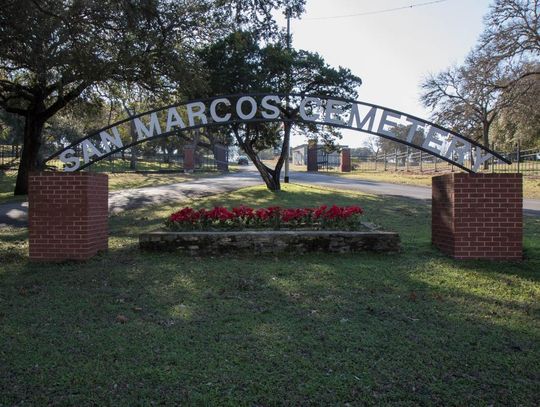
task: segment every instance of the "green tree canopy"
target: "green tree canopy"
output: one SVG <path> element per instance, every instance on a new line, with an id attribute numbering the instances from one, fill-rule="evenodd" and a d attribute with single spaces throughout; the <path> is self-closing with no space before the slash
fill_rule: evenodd
<path id="1" fill-rule="evenodd" d="M 336 97 L 355 98 L 357 94 L 357 89 L 361 84 L 361 80 L 344 67 L 334 68 L 328 65 L 321 56 L 316 53 L 302 50 L 288 49 L 279 42 L 271 42 L 261 46 L 261 41 L 253 32 L 239 31 L 210 46 L 201 53 L 208 73 L 209 92 L 215 95 L 220 94 L 253 93 L 298 93 L 302 94 L 331 95 Z M 231 128 L 237 142 L 251 159 L 259 171 L 268 188 L 272 190 L 280 190 L 280 174 L 290 142 L 291 122 L 284 119 L 296 119 L 299 113 L 298 106 L 279 106 L 283 120 L 283 126 L 273 123 L 264 123 L 235 125 Z M 339 137 L 339 133 L 334 129 L 322 128 L 314 124 L 302 124 L 297 125 L 312 135 L 319 134 L 328 145 L 333 138 Z M 275 148 L 281 146 L 281 153 L 274 168 L 267 167 L 258 156 L 259 152 L 269 148 Z"/>
<path id="2" fill-rule="evenodd" d="M 229 33 L 233 27 L 249 27 L 265 38 L 276 35 L 277 29 L 272 14 L 275 9 L 287 7 L 297 14 L 302 11 L 304 0 L 274 0 L 253 2 L 246 0 L 206 0 L 184 1 L 152 0 L 131 1 L 91 0 L 82 1 L 74 0 L 0 0 L 0 105 L 5 111 L 19 115 L 25 119 L 23 150 L 15 190 L 16 194 L 26 194 L 28 171 L 41 167 L 40 151 L 43 142 L 42 133 L 45 122 L 74 100 L 80 98 L 88 98 L 97 87 L 107 83 L 135 83 L 150 90 L 163 89 L 180 91 L 184 96 L 197 93 L 202 85 L 200 67 L 197 61 L 196 50 Z"/>

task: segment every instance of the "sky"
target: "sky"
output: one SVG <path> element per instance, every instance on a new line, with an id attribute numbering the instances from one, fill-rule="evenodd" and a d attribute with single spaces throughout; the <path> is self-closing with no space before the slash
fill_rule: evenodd
<path id="1" fill-rule="evenodd" d="M 421 81 L 430 73 L 436 73 L 450 66 L 461 63 L 476 43 L 483 28 L 483 17 L 489 9 L 490 0 L 448 0 L 433 4 L 377 14 L 336 18 L 329 17 L 372 12 L 430 2 L 425 0 L 307 0 L 305 14 L 299 19 L 291 19 L 292 47 L 320 53 L 329 65 L 347 67 L 364 82 L 359 90 L 358 100 L 377 104 L 427 119 L 431 113 L 422 106 L 419 100 Z M 368 137 L 353 131 L 345 131 L 341 144 L 359 148 Z M 293 146 L 305 142 L 304 137 L 295 136 L 292 141 Z M 277 19 L 284 28 L 287 21 L 283 18 Z"/>

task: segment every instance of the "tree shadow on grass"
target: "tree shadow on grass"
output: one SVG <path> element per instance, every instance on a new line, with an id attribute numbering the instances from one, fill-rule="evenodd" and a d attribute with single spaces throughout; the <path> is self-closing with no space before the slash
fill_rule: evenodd
<path id="1" fill-rule="evenodd" d="M 133 246 L 115 249 L 88 262 L 53 265 L 20 265 L 18 273 L 2 279 L 2 329 L 5 340 L 0 347 L 3 363 L 0 369 L 2 401 L 6 404 L 21 402 L 81 403 L 110 401 L 122 405 L 149 402 L 236 405 L 317 404 L 493 404 L 535 404 L 535 394 L 538 331 L 526 311 L 507 298 L 500 301 L 432 279 L 451 280 L 462 268 L 459 262 L 411 253 L 391 256 L 368 254 L 353 255 L 255 256 L 198 259 L 171 253 L 140 253 Z M 116 320 L 122 314 L 127 320 Z"/>
<path id="2" fill-rule="evenodd" d="M 301 256 L 242 256 L 194 258 L 172 253 L 139 253 L 136 238 L 139 231 L 155 228 L 161 221 L 147 208 L 112 219 L 111 250 L 87 262 L 40 265 L 19 261 L 8 262 L 5 273 L 0 275 L 0 327 L 4 340 L 0 344 L 0 404 L 92 404 L 141 404 L 274 405 L 397 404 L 402 405 L 537 404 L 538 363 L 537 282 L 530 263 L 456 262 L 431 249 L 426 204 L 369 197 L 363 204 L 387 227 L 401 232 L 405 251 L 396 255 L 365 254 L 353 255 L 312 254 Z"/>
<path id="3" fill-rule="evenodd" d="M 335 203 L 334 196 L 335 191 L 326 189 L 310 188 L 308 192 L 304 192 L 298 196 L 291 195 L 284 192 L 274 192 L 268 191 L 264 194 L 257 190 L 244 190 L 240 196 L 234 193 L 226 194 L 226 198 L 210 196 L 203 200 L 189 201 L 163 206 L 149 206 L 133 211 L 127 211 L 114 216 L 111 221 L 111 234 L 117 237 L 137 237 L 141 232 L 163 227 L 163 223 L 171 213 L 185 206 L 192 206 L 196 208 L 220 206 L 232 207 L 242 205 L 247 205 L 256 208 L 276 205 L 286 207 L 316 207 L 322 205 L 331 205 Z M 355 193 L 349 194 L 340 192 L 338 205 L 359 205 L 364 208 L 364 218 L 379 225 L 386 230 L 395 230 L 407 234 L 413 240 L 426 235 L 428 223 L 427 212 L 429 208 L 429 202 L 424 200 L 383 197 Z M 422 229 L 420 233 L 418 228 L 419 222 Z M 322 190 L 325 194 L 321 195 Z"/>
<path id="4" fill-rule="evenodd" d="M 15 262 L 27 261 L 28 251 L 28 231 L 26 228 L 10 227 L 0 228 L 0 266 Z"/>

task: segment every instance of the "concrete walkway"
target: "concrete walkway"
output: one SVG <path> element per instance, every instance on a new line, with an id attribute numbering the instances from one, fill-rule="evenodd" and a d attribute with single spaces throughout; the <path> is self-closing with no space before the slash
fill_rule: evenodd
<path id="1" fill-rule="evenodd" d="M 216 177 L 196 179 L 192 181 L 175 184 L 114 191 L 109 193 L 109 212 L 112 214 L 149 205 L 161 204 L 185 201 L 189 199 L 208 196 L 232 191 L 243 187 L 261 184 L 262 181 L 254 166 L 244 168 L 241 172 Z M 301 172 L 291 172 L 289 180 L 293 183 L 300 183 L 332 188 L 365 192 L 371 194 L 396 196 L 424 200 L 431 200 L 431 188 L 427 187 L 395 184 L 346 178 L 338 176 Z M 28 203 L 24 202 L 0 204 L 0 227 L 10 226 L 21 227 L 26 227 Z M 524 199 L 524 214 L 540 217 L 540 200 L 534 199 Z"/>

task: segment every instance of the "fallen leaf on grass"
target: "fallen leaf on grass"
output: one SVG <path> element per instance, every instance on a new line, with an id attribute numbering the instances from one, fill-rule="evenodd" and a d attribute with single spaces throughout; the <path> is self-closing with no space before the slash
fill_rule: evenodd
<path id="1" fill-rule="evenodd" d="M 128 322 L 128 318 L 124 315 L 120 314 L 116 316 L 116 322 L 121 323 L 123 324 Z"/>

